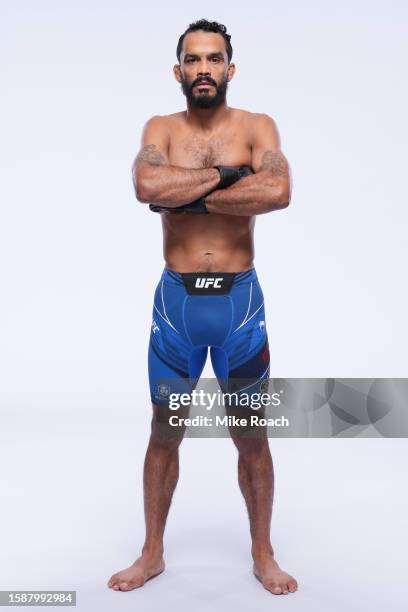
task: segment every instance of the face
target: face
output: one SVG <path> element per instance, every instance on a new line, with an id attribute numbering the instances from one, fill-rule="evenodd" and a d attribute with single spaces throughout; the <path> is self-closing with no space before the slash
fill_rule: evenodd
<path id="1" fill-rule="evenodd" d="M 235 64 L 229 64 L 224 39 L 220 34 L 209 32 L 198 31 L 189 33 L 185 36 L 179 64 L 174 67 L 175 77 L 182 86 L 182 90 L 188 101 L 197 108 L 209 108 L 214 107 L 224 102 L 228 85 L 235 71 Z"/>

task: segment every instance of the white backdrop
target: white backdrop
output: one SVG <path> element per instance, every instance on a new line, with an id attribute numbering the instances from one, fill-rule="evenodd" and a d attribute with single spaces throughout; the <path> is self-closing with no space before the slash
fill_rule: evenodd
<path id="1" fill-rule="evenodd" d="M 77 588 L 85 604 L 107 610 L 119 600 L 125 610 L 141 598 L 145 609 L 159 609 L 173 586 L 174 604 L 244 609 L 245 597 L 266 607 L 271 601 L 250 574 L 246 516 L 236 483 L 234 454 L 230 440 L 186 440 L 182 450 L 182 478 L 168 525 L 169 573 L 148 584 L 144 593 L 112 594 L 104 586 L 105 577 L 133 561 L 143 543 L 141 468 L 149 430 L 150 410 L 147 377 L 147 353 L 153 293 L 163 266 L 160 220 L 134 198 L 130 170 L 144 122 L 153 114 L 166 114 L 184 108 L 184 98 L 172 75 L 177 39 L 191 21 L 205 17 L 225 23 L 231 35 L 237 72 L 228 92 L 229 105 L 270 114 L 276 120 L 293 175 L 294 189 L 290 208 L 257 218 L 255 264 L 266 300 L 273 377 L 407 377 L 406 191 L 407 95 L 407 4 L 401 1 L 288 2 L 174 3 L 98 2 L 89 0 L 64 2 L 0 1 L 1 102 L 0 351 L 1 454 L 5 485 L 2 490 L 2 588 Z M 405 440 L 271 441 L 278 470 L 274 537 L 283 566 L 298 578 L 302 589 L 286 605 L 320 608 L 350 608 L 358 598 L 371 597 L 370 609 L 381 609 L 395 594 L 402 576 L 404 493 L 397 490 L 406 471 L 407 451 Z M 348 583 L 357 591 L 357 599 L 347 600 Z M 399 535 L 391 547 L 392 529 Z M 197 499 L 207 505 L 201 514 Z M 359 516 L 353 531 L 353 511 Z M 213 375 L 208 363 L 203 374 Z"/>

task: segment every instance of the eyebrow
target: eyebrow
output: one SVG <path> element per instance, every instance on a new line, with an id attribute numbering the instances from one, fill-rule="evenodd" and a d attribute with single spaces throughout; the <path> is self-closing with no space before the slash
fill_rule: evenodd
<path id="1" fill-rule="evenodd" d="M 217 57 L 218 58 L 223 59 L 223 53 L 221 52 L 212 52 L 214 53 L 210 53 L 206 56 L 209 58 Z M 198 58 L 200 57 L 196 54 L 190 53 L 186 53 L 185 55 L 185 59 L 188 58 Z"/>

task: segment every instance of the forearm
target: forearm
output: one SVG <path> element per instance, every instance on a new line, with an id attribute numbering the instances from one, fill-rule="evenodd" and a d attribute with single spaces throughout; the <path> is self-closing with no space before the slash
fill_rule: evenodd
<path id="1" fill-rule="evenodd" d="M 279 177 L 273 176 L 268 172 L 261 171 L 256 174 L 242 179 L 227 189 L 214 191 L 205 197 L 205 201 L 208 212 L 244 216 L 249 216 L 261 214 L 284 208 L 289 205 L 290 195 L 289 181 L 284 177 Z"/>
<path id="2" fill-rule="evenodd" d="M 216 168 L 198 169 L 191 169 L 168 165 L 145 165 L 141 167 L 136 167 L 133 175 L 136 194 L 138 201 L 165 206 L 171 208 L 189 203 L 207 194 L 218 186 L 220 179 L 220 174 Z"/>

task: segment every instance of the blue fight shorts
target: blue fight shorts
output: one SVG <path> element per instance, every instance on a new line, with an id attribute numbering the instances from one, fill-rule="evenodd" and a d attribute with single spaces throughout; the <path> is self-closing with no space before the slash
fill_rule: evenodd
<path id="1" fill-rule="evenodd" d="M 262 387 L 262 381 L 269 378 L 269 349 L 266 327 L 263 294 L 254 268 L 244 272 L 232 273 L 213 272 L 179 273 L 165 267 L 155 292 L 153 316 L 148 355 L 148 367 L 151 399 L 154 404 L 167 406 L 170 393 L 191 393 L 202 373 L 209 347 L 213 369 L 223 392 L 249 392 Z"/>

